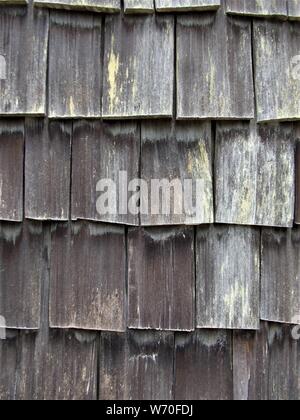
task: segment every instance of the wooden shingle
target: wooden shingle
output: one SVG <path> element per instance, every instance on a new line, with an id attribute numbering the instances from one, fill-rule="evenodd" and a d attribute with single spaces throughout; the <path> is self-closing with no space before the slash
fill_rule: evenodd
<path id="1" fill-rule="evenodd" d="M 139 217 L 128 211 L 127 206 L 131 196 L 128 192 L 128 183 L 132 180 L 139 178 L 140 136 L 140 131 L 137 123 L 117 123 L 113 122 L 109 123 L 81 121 L 74 123 L 73 135 L 72 166 L 72 220 L 83 219 L 122 224 L 139 225 Z M 99 181 L 107 180 L 115 183 L 116 189 L 112 191 L 110 196 L 113 200 L 111 205 L 109 201 L 103 203 L 105 208 L 101 209 L 98 200 L 105 199 L 106 193 L 105 185 L 98 185 Z M 121 176 L 123 172 L 124 176 L 124 186 Z M 124 209 L 120 205 L 124 200 Z M 126 181 L 124 172 L 127 172 Z M 123 195 L 117 194 L 119 190 Z"/>
<path id="2" fill-rule="evenodd" d="M 125 233 L 124 228 L 112 226 L 82 222 L 58 225 L 53 229 L 51 249 L 51 276 L 50 299 L 50 326 L 56 328 L 74 328 L 88 330 L 124 331 L 125 327 Z"/>
<path id="3" fill-rule="evenodd" d="M 286 0 L 226 0 L 226 9 L 227 13 L 235 15 L 243 15 L 259 17 L 268 18 L 286 18 L 288 13 Z"/>
<path id="4" fill-rule="evenodd" d="M 255 330 L 259 328 L 260 287 L 260 230 L 253 228 L 234 226 L 211 226 L 207 228 L 198 228 L 197 233 L 196 247 L 197 261 L 197 282 L 196 289 L 197 315 L 196 328 L 238 329 Z"/>
<path id="5" fill-rule="evenodd" d="M 292 227 L 294 216 L 295 188 L 294 147 L 294 133 L 292 124 L 257 125 L 254 121 L 250 123 L 221 123 L 217 124 L 215 170 L 216 196 L 216 222 L 225 224 L 259 225 L 283 227 Z"/>
<path id="6" fill-rule="evenodd" d="M 41 286 L 47 272 L 48 263 L 46 250 L 48 246 L 47 238 L 43 229 L 43 225 L 39 222 L 25 222 L 22 224 L 15 224 L 1 223 L 0 228 L 0 315 L 5 318 L 7 328 L 32 329 L 38 329 L 40 325 L 41 295 Z"/>
<path id="7" fill-rule="evenodd" d="M 34 5 L 38 7 L 45 7 L 57 9 L 78 10 L 86 10 L 95 12 L 99 12 L 112 13 L 119 12 L 121 9 L 121 0 L 34 0 Z"/>
<path id="8" fill-rule="evenodd" d="M 288 5 L 289 19 L 292 20 L 300 20 L 300 0 L 288 0 Z"/>
<path id="9" fill-rule="evenodd" d="M 69 219 L 70 187 L 71 147 L 72 125 L 68 122 L 49 122 L 45 119 L 27 119 L 25 124 L 26 134 L 25 167 L 25 217 L 29 219 L 40 220 L 48 220 L 65 221 Z"/>
<path id="10" fill-rule="evenodd" d="M 125 14 L 148 13 L 154 13 L 154 0 L 124 0 L 124 10 Z"/>
<path id="11" fill-rule="evenodd" d="M 262 233 L 262 256 L 261 297 L 261 319 L 269 321 L 288 323 L 300 323 L 300 228 L 286 230 L 264 229 Z"/>
<path id="12" fill-rule="evenodd" d="M 105 27 L 104 89 L 103 94 L 103 117 L 107 119 L 171 117 L 173 112 L 174 59 L 174 18 L 170 16 L 163 16 L 148 15 L 144 16 L 110 16 L 106 18 Z"/>
<path id="13" fill-rule="evenodd" d="M 250 119 L 254 117 L 254 95 L 252 73 L 251 38 L 251 20 L 225 16 L 223 8 L 216 13 L 208 13 L 199 15 L 179 16 L 177 24 L 177 118 L 182 119 Z"/>
<path id="14" fill-rule="evenodd" d="M 0 20 L 0 55 L 2 58 L 4 68 L 0 83 L 0 115 L 44 115 L 46 111 L 46 86 L 47 64 L 47 55 L 49 20 L 48 12 L 41 10 L 34 10 L 28 7 L 5 6 L 1 7 Z"/>
<path id="15" fill-rule="evenodd" d="M 296 146 L 295 149 L 295 158 L 296 172 L 295 176 L 296 180 L 296 191 L 295 218 L 295 222 L 296 224 L 300 224 L 300 124 L 295 124 L 295 136 L 294 134 Z"/>
<path id="16" fill-rule="evenodd" d="M 4 120 L 0 120 L 0 186 L 0 220 L 15 222 L 21 222 L 23 219 L 23 191 L 24 157 L 24 120 Z"/>
<path id="17" fill-rule="evenodd" d="M 197 11 L 216 10 L 219 8 L 221 3 L 220 0 L 155 0 L 156 8 L 157 12 L 176 12 Z"/>
<path id="18" fill-rule="evenodd" d="M 142 179 L 147 182 L 148 192 L 144 197 L 149 198 L 143 201 L 143 211 L 141 215 L 141 225 L 187 225 L 212 223 L 214 218 L 213 203 L 212 155 L 211 123 L 193 123 L 179 122 L 175 124 L 170 122 L 160 122 L 158 123 L 142 123 L 142 156 L 141 167 Z M 154 185 L 153 180 L 159 180 L 163 190 L 163 182 L 166 182 L 165 198 L 160 196 Z M 154 200 L 155 190 L 158 198 Z"/>
<path id="19" fill-rule="evenodd" d="M 6 401 L 13 400 L 16 394 L 15 390 L 16 378 L 16 374 L 18 363 L 18 342 L 20 333 L 17 331 L 12 331 L 6 330 L 6 339 L 0 340 L 0 401 Z"/>
<path id="20" fill-rule="evenodd" d="M 194 302 L 195 278 L 194 255 L 194 228 L 152 228 L 150 229 L 130 229 L 128 235 L 128 263 L 129 267 L 128 290 L 128 298 L 128 324 L 130 328 L 141 329 L 170 330 L 178 330 L 189 331 L 194 329 Z"/>
<path id="21" fill-rule="evenodd" d="M 101 333 L 100 376 L 100 400 L 172 400 L 173 396 L 174 337 L 173 333 L 144 331 L 129 331 L 125 334 L 107 333 Z"/>
<path id="22" fill-rule="evenodd" d="M 175 347 L 175 355 L 176 359 L 175 372 L 175 400 L 232 400 L 233 396 L 232 363 L 232 333 L 228 331 L 215 331 L 200 330 L 189 334 L 176 334 Z"/>
<path id="23" fill-rule="evenodd" d="M 300 92 L 299 73 L 298 69 L 299 59 L 300 28 L 297 22 L 285 22 L 278 24 L 277 22 L 261 20 L 254 21 L 254 50 L 256 67 L 255 76 L 257 112 L 257 118 L 259 122 L 276 121 L 291 121 L 300 119 Z"/>
<path id="24" fill-rule="evenodd" d="M 101 116 L 101 97 L 102 91 L 101 86 L 102 76 L 101 53 L 101 46 L 102 18 L 98 15 L 56 11 L 52 11 L 50 15 L 49 67 L 49 118 L 96 118 Z"/>

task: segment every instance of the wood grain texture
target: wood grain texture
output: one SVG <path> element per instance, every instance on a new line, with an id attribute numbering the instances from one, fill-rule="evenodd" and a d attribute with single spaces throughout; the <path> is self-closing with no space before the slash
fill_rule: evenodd
<path id="1" fill-rule="evenodd" d="M 26 134 L 25 173 L 25 217 L 29 219 L 40 220 L 47 220 L 66 221 L 69 217 L 70 196 L 71 146 L 72 126 L 70 123 L 56 122 L 49 122 L 45 119 L 41 120 L 37 119 L 27 119 L 25 124 Z"/>
<path id="2" fill-rule="evenodd" d="M 6 320 L 7 328 L 32 329 L 38 329 L 40 325 L 41 295 L 41 286 L 46 274 L 48 265 L 47 256 L 45 251 L 48 246 L 43 230 L 43 224 L 35 222 L 25 222 L 22 224 L 15 224 L 1 223 L 0 228 L 0 313 Z"/>
<path id="3" fill-rule="evenodd" d="M 220 0 L 155 0 L 156 8 L 157 12 L 171 12 L 176 11 L 174 12 L 196 11 L 217 10 L 220 6 L 221 3 Z"/>
<path id="4" fill-rule="evenodd" d="M 292 20 L 300 20 L 300 0 L 288 0 L 288 5 L 289 19 Z"/>
<path id="5" fill-rule="evenodd" d="M 141 224 L 146 226 L 167 225 L 195 225 L 212 223 L 214 219 L 213 197 L 212 162 L 212 152 L 211 123 L 196 123 L 177 122 L 176 124 L 169 122 L 149 123 L 142 123 L 142 161 L 141 165 L 142 179 L 146 181 L 148 193 L 142 194 L 142 205 Z M 163 190 L 163 181 L 166 181 L 166 189 L 160 197 L 158 189 L 155 189 L 153 180 L 159 180 Z M 190 180 L 191 187 L 189 187 L 188 180 Z"/>
<path id="6" fill-rule="evenodd" d="M 233 357 L 234 361 L 234 400 L 285 400 L 300 400 L 300 342 L 291 338 L 291 328 L 277 324 L 262 323 L 260 331 L 255 333 L 239 332 L 234 333 Z"/>
<path id="7" fill-rule="evenodd" d="M 298 61 L 294 59 L 299 55 L 300 29 L 298 24 L 294 22 L 284 22 L 280 24 L 270 21 L 256 20 L 254 23 L 254 51 L 256 67 L 255 78 L 256 91 L 257 113 L 259 122 L 275 121 L 284 121 L 299 120 L 300 116 L 300 87 L 299 78 L 297 72 L 297 67 Z"/>
<path id="8" fill-rule="evenodd" d="M 230 14 L 239 15 L 243 15 L 261 17 L 266 18 L 270 17 L 275 18 L 286 18 L 288 13 L 286 0 L 226 0 L 226 12 Z"/>
<path id="9" fill-rule="evenodd" d="M 34 5 L 38 7 L 45 7 L 57 9 L 78 10 L 86 10 L 95 12 L 99 12 L 112 13 L 119 12 L 121 9 L 121 0 L 34 0 Z"/>
<path id="10" fill-rule="evenodd" d="M 102 92 L 101 87 L 102 74 L 101 55 L 101 42 L 102 20 L 101 16 L 90 14 L 86 14 L 70 12 L 52 11 L 50 15 L 49 67 L 49 118 L 97 118 L 101 116 L 101 96 Z"/>
<path id="11" fill-rule="evenodd" d="M 70 225 L 66 224 L 56 226 L 52 235 L 51 266 L 50 311 L 50 326 L 56 328 L 74 328 L 88 330 L 125 331 L 125 233 L 123 228 L 82 222 Z"/>
<path id="12" fill-rule="evenodd" d="M 18 361 L 18 347 L 17 345 L 19 334 L 17 331 L 6 331 L 6 340 L 0 340 L 0 401 L 9 401 L 15 399 L 15 393 L 16 373 Z"/>
<path id="13" fill-rule="evenodd" d="M 232 332 L 219 330 L 215 331 L 199 330 L 191 334 L 176 334 L 175 347 L 175 355 L 176 359 L 175 372 L 175 400 L 232 400 L 233 396 L 232 363 Z"/>
<path id="14" fill-rule="evenodd" d="M 295 175 L 296 188 L 295 219 L 295 224 L 300 224 L 300 124 L 294 124 L 295 130 L 294 136 L 296 145 L 295 158 L 295 164 L 296 168 L 295 170 L 296 174 Z"/>
<path id="15" fill-rule="evenodd" d="M 294 133 L 292 124 L 257 125 L 254 121 L 250 123 L 221 123 L 217 125 L 215 165 L 216 199 L 216 219 L 217 223 L 248 225 L 258 225 L 284 227 L 292 227 L 294 216 L 295 190 L 294 141 Z"/>
<path id="16" fill-rule="evenodd" d="M 100 400 L 167 400 L 172 400 L 173 396 L 173 371 L 174 349 L 174 337 L 173 333 L 144 331 L 129 331 L 125 334 L 107 333 L 101 333 L 100 354 Z"/>
<path id="17" fill-rule="evenodd" d="M 124 197 L 124 204 L 127 205 L 131 196 L 128 192 L 128 183 L 132 180 L 139 178 L 140 140 L 140 129 L 136 123 L 108 123 L 81 121 L 75 123 L 73 132 L 72 179 L 72 220 L 83 219 L 131 225 L 139 225 L 139 215 L 133 214 L 122 208 L 121 203 Z M 112 205 L 108 202 L 104 204 L 107 215 L 101 210 L 98 201 L 106 194 L 106 190 L 99 191 L 98 181 L 109 179 L 114 182 L 118 190 L 123 194 L 117 195 Z M 127 181 L 125 186 L 119 176 L 123 171 L 127 171 Z M 115 196 L 113 191 L 111 197 Z"/>
<path id="18" fill-rule="evenodd" d="M 24 150 L 24 120 L 10 120 L 2 119 L 0 122 L 0 219 L 5 221 L 20 222 L 23 220 L 23 206 Z"/>
<path id="19" fill-rule="evenodd" d="M 128 282 L 129 286 L 128 319 L 129 327 L 139 329 L 172 330 L 178 330 L 189 331 L 194 329 L 194 300 L 195 278 L 194 255 L 194 228 L 153 228 L 151 229 L 130 229 L 128 233 L 128 255 L 129 275 Z"/>
<path id="20" fill-rule="evenodd" d="M 251 38 L 251 20 L 236 18 L 226 17 L 223 8 L 216 13 L 208 13 L 201 15 L 179 16 L 177 23 L 177 118 L 182 119 L 250 119 L 254 117 L 254 95 L 252 73 Z"/>
<path id="21" fill-rule="evenodd" d="M 241 329 L 254 330 L 259 329 L 260 286 L 260 233 L 259 229 L 233 226 L 211 226 L 207 228 L 199 228 L 197 232 L 197 270 L 196 300 L 197 304 L 197 328 Z"/>
<path id="22" fill-rule="evenodd" d="M 146 13 L 154 13 L 154 0 L 124 0 L 124 10 L 125 14 Z"/>
<path id="23" fill-rule="evenodd" d="M 0 55 L 5 58 L 6 70 L 6 74 L 4 80 L 0 80 L 0 115 L 44 115 L 46 111 L 46 86 L 47 64 L 47 55 L 49 20 L 48 12 L 27 7 L 6 6 L 1 8 L 0 21 L 1 32 L 0 33 Z"/>
<path id="24" fill-rule="evenodd" d="M 261 301 L 261 319 L 270 321 L 288 323 L 300 323 L 300 228 L 286 230 L 264 229 L 262 233 L 262 252 Z"/>
<path id="25" fill-rule="evenodd" d="M 104 89 L 103 96 L 103 118 L 132 118 L 171 117 L 173 113 L 174 58 L 174 17 L 149 15 L 147 16 L 111 16 L 106 18 L 105 27 Z"/>

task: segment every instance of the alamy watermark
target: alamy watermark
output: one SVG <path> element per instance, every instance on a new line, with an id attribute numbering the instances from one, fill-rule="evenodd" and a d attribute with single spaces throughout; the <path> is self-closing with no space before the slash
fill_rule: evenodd
<path id="1" fill-rule="evenodd" d="M 7 70 L 6 59 L 4 55 L 0 54 L 0 80 L 6 80 L 7 76 Z"/>
<path id="2" fill-rule="evenodd" d="M 6 338 L 6 321 L 4 317 L 2 316 L 0 316 L 0 340 L 5 340 Z"/>

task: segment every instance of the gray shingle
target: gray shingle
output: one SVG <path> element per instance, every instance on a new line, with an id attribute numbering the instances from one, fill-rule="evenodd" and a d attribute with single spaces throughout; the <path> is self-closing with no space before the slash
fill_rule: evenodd
<path id="1" fill-rule="evenodd" d="M 283 18 L 287 18 L 287 4 L 286 0 L 226 0 L 226 10 L 228 14 L 243 15 L 261 17 L 266 18 L 270 17 Z"/>
<path id="2" fill-rule="evenodd" d="M 289 15 L 289 19 L 294 20 L 300 20 L 300 0 L 288 0 L 288 7 Z"/>
<path id="3" fill-rule="evenodd" d="M 220 7 L 220 0 L 155 0 L 156 8 L 157 12 L 170 12 L 174 11 L 178 12 L 193 11 L 198 11 L 215 10 Z"/>
<path id="4" fill-rule="evenodd" d="M 121 0 L 34 0 L 35 6 L 42 7 L 46 7 L 58 9 L 77 10 L 87 10 L 95 12 L 99 12 L 112 13 L 117 12 L 121 10 Z"/>
<path id="5" fill-rule="evenodd" d="M 154 13 L 154 0 L 124 0 L 124 10 L 125 14 L 146 13 Z"/>

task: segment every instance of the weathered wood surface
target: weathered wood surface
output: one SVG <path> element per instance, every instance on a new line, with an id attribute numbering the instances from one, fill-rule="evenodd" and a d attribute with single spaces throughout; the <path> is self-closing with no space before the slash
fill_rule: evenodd
<path id="1" fill-rule="evenodd" d="M 197 328 L 243 329 L 248 330 L 255 330 L 259 328 L 260 290 L 260 230 L 253 228 L 230 226 L 210 226 L 209 228 L 198 228 L 196 242 L 197 266 L 196 270 L 197 276 L 196 294 L 197 308 L 197 319 L 196 324 Z"/>
<path id="2" fill-rule="evenodd" d="M 295 159 L 296 169 L 296 195 L 295 216 L 295 222 L 296 224 L 300 224 L 300 124 L 296 124 L 298 125 L 295 125 L 295 131 L 296 155 Z"/>
<path id="3" fill-rule="evenodd" d="M 275 324 L 261 323 L 261 331 L 254 333 L 234 332 L 233 358 L 234 362 L 234 400 L 300 400 L 300 341 L 294 340 L 291 335 L 291 327 Z"/>
<path id="4" fill-rule="evenodd" d="M 258 225 L 284 227 L 292 227 L 294 218 L 295 188 L 294 141 L 294 133 L 292 124 L 258 125 L 254 121 L 250 123 L 221 123 L 217 124 L 215 170 L 216 198 L 216 219 L 217 223 L 248 225 Z"/>
<path id="5" fill-rule="evenodd" d="M 266 18 L 269 17 L 286 18 L 288 13 L 286 0 L 226 0 L 226 12 L 230 14 L 239 15 L 244 15 L 262 17 Z"/>
<path id="6" fill-rule="evenodd" d="M 155 0 L 156 8 L 157 12 L 168 12 L 177 11 L 181 12 L 190 11 L 198 11 L 215 10 L 219 8 L 221 3 L 220 0 Z"/>
<path id="7" fill-rule="evenodd" d="M 270 321 L 288 323 L 300 323 L 300 228 L 286 230 L 264 229 L 262 233 L 262 261 L 261 290 L 261 319 Z"/>
<path id="8" fill-rule="evenodd" d="M 105 27 L 104 89 L 103 96 L 103 118 L 132 118 L 171 117 L 173 112 L 174 62 L 174 16 L 161 16 L 149 15 L 147 16 L 111 16 L 106 18 Z"/>
<path id="9" fill-rule="evenodd" d="M 288 5 L 289 19 L 292 20 L 300 20 L 300 0 L 288 0 Z"/>
<path id="10" fill-rule="evenodd" d="M 177 118 L 182 119 L 250 119 L 254 117 L 254 95 L 252 73 L 251 38 L 251 21 L 246 19 L 227 17 L 222 7 L 217 13 L 207 13 L 202 15 L 180 16 L 177 22 Z"/>
<path id="11" fill-rule="evenodd" d="M 300 95 L 299 71 L 297 69 L 299 51 L 300 35 L 300 28 L 298 24 L 294 22 L 284 22 L 280 24 L 274 22 L 259 20 L 254 21 L 254 51 L 256 67 L 255 81 L 258 122 L 295 120 L 300 119 L 300 103 L 299 99 Z"/>
<path id="12" fill-rule="evenodd" d="M 38 329 L 40 325 L 41 295 L 41 284 L 43 283 L 47 270 L 48 263 L 46 250 L 48 245 L 44 233 L 42 224 L 34 222 L 25 222 L 22 224 L 15 224 L 1 223 L 0 229 L 0 314 L 6 319 L 7 328 L 32 329 Z"/>
<path id="13" fill-rule="evenodd" d="M 124 10 L 125 14 L 146 13 L 154 13 L 154 0 L 124 0 Z"/>
<path id="14" fill-rule="evenodd" d="M 0 55 L 5 58 L 5 79 L 0 81 L 0 115 L 44 115 L 46 111 L 46 86 L 47 64 L 47 55 L 49 20 L 48 13 L 42 10 L 33 10 L 33 8 L 25 7 L 6 6 L 1 8 L 0 19 Z"/>
<path id="15" fill-rule="evenodd" d="M 101 43 L 102 20 L 101 16 L 95 15 L 70 12 L 53 11 L 50 15 L 49 67 L 49 118 L 95 118 L 101 116 L 102 75 L 101 54 L 102 50 Z"/>
<path id="16" fill-rule="evenodd" d="M 46 7 L 58 9 L 77 10 L 86 10 L 95 12 L 99 12 L 112 13 L 119 12 L 121 9 L 121 0 L 34 0 L 34 5 L 38 7 Z"/>
<path id="17" fill-rule="evenodd" d="M 128 262 L 129 268 L 128 289 L 128 305 L 129 309 L 128 318 L 128 324 L 130 328 L 164 330 L 178 330 L 189 331 L 194 329 L 194 302 L 195 278 L 194 255 L 194 228 L 153 228 L 151 229 L 130 229 L 128 235 Z"/>
<path id="18" fill-rule="evenodd" d="M 163 333 L 147 331 L 129 331 L 125 334 L 107 333 L 101 333 L 100 354 L 100 400 L 173 400 L 173 378 L 174 356 L 174 334 L 163 332 Z"/>
<path id="19" fill-rule="evenodd" d="M 41 220 L 48 220 L 65 221 L 69 218 L 71 170 L 71 148 L 72 126 L 69 122 L 65 123 L 61 122 L 49 122 L 45 119 L 27 119 L 25 125 L 26 134 L 25 173 L 25 217 L 30 219 Z"/>
<path id="20" fill-rule="evenodd" d="M 7 120 L 5 119 L 0 121 L 0 205 L 0 219 L 2 220 L 14 222 L 19 222 L 23 220 L 23 185 L 24 163 L 24 124 L 23 120 Z"/>
<path id="21" fill-rule="evenodd" d="M 16 379 L 16 373 L 18 362 L 18 347 L 17 345 L 20 333 L 16 331 L 12 331 L 6 330 L 6 340 L 0 340 L 0 401 L 5 401 L 14 400 L 16 393 L 15 389 Z"/>
<path id="22" fill-rule="evenodd" d="M 139 179 L 140 137 L 140 129 L 136 123 L 106 123 L 81 121 L 75 123 L 73 132 L 72 183 L 72 220 L 84 219 L 122 224 L 139 225 L 139 216 L 127 211 L 127 208 L 122 208 L 121 203 L 124 198 L 124 206 L 128 205 L 131 193 L 125 194 L 129 187 L 120 182 L 120 172 L 127 171 L 128 184 L 131 180 Z M 121 195 L 117 196 L 111 206 L 109 202 L 105 203 L 106 214 L 101 214 L 98 204 L 98 200 L 105 196 L 99 189 L 98 182 L 105 179 L 112 179 Z M 114 191 L 110 193 L 110 197 L 114 198 Z"/>
<path id="23" fill-rule="evenodd" d="M 50 307 L 50 326 L 56 328 L 74 328 L 90 330 L 125 331 L 125 268 L 126 264 L 125 249 L 125 228 L 81 222 L 73 224 L 57 225 L 52 233 Z"/>
<path id="24" fill-rule="evenodd" d="M 28 3 L 28 0 L 0 0 L 0 5 L 12 5 L 10 4 L 19 5 L 23 5 Z"/>
<path id="25" fill-rule="evenodd" d="M 212 223 L 214 218 L 213 197 L 212 162 L 212 148 L 211 127 L 210 123 L 163 122 L 155 123 L 142 123 L 142 160 L 141 167 L 142 179 L 147 182 L 148 194 L 144 194 L 146 198 L 142 203 L 142 209 L 145 214 L 141 213 L 141 224 L 146 226 L 165 225 L 187 225 Z M 153 180 L 167 181 L 164 198 L 157 192 L 155 201 L 155 191 Z M 187 180 L 191 180 L 192 188 L 187 185 Z"/>
<path id="26" fill-rule="evenodd" d="M 233 396 L 232 350 L 232 333 L 228 331 L 215 331 L 199 330 L 191 334 L 176 334 L 175 345 L 175 356 L 176 360 L 175 371 L 175 400 L 232 400 Z"/>

